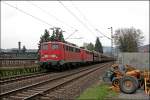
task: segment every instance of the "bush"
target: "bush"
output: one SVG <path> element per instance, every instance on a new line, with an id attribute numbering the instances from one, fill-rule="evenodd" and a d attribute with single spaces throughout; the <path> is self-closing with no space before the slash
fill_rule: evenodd
<path id="1" fill-rule="evenodd" d="M 23 68 L 19 68 L 9 69 L 11 68 L 5 69 L 0 69 L 0 77 L 10 77 L 18 75 L 22 75 L 34 73 L 45 71 L 40 68 L 41 67 L 36 66 L 35 67 Z"/>

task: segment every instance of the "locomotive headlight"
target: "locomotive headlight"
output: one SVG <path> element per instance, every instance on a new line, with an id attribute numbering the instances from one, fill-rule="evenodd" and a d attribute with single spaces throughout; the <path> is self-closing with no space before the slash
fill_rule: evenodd
<path id="1" fill-rule="evenodd" d="M 44 58 L 48 58 L 48 55 L 44 55 Z"/>
<path id="2" fill-rule="evenodd" d="M 41 58 L 48 58 L 48 55 L 42 55 Z"/>
<path id="3" fill-rule="evenodd" d="M 57 58 L 57 55 L 54 54 L 49 56 L 53 57 L 51 58 Z"/>

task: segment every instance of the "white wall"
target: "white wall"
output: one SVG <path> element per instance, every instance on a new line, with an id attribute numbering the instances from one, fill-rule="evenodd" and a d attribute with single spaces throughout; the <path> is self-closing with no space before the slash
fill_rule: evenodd
<path id="1" fill-rule="evenodd" d="M 133 66 L 138 68 L 139 69 L 143 69 L 141 70 L 146 69 L 150 69 L 149 58 L 149 53 L 132 53 L 126 52 L 124 53 L 120 53 L 118 54 L 118 58 L 117 63 L 124 64 L 129 64 Z"/>

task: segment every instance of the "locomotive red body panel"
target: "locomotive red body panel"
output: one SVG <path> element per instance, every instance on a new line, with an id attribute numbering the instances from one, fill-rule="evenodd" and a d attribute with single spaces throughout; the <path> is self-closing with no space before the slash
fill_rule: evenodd
<path id="1" fill-rule="evenodd" d="M 82 59 L 83 56 L 81 52 L 81 49 L 78 47 L 64 43 L 60 42 L 44 42 L 46 43 L 42 43 L 40 53 L 41 57 L 40 58 L 40 62 L 43 63 L 54 65 L 62 65 L 68 63 L 78 63 L 83 61 L 83 57 Z"/>
<path id="2" fill-rule="evenodd" d="M 103 55 L 102 54 L 95 51 L 92 51 L 94 52 L 84 49 L 78 47 L 67 43 L 59 42 L 45 42 L 41 44 L 40 57 L 40 62 L 41 66 L 46 66 L 48 68 L 54 67 L 55 66 L 57 68 L 61 68 L 59 67 L 65 64 L 72 64 L 83 63 L 100 62 L 104 60 L 105 61 L 107 60 L 108 61 L 112 59 L 109 57 L 111 59 L 108 59 L 108 57 Z"/>
<path id="3" fill-rule="evenodd" d="M 80 48 L 66 44 L 63 43 L 64 49 L 64 61 L 67 62 L 81 62 L 82 60 L 80 53 Z"/>
<path id="4" fill-rule="evenodd" d="M 51 43 L 47 42 L 49 43 L 43 43 L 41 46 L 40 56 L 41 55 L 40 61 L 45 62 L 49 60 L 59 61 L 59 60 L 63 59 L 64 55 L 63 57 L 63 52 L 62 45 L 60 44 L 55 43 Z"/>
<path id="5" fill-rule="evenodd" d="M 93 53 L 92 52 L 88 50 L 82 49 L 81 51 L 82 61 L 85 62 L 92 62 L 93 60 Z"/>

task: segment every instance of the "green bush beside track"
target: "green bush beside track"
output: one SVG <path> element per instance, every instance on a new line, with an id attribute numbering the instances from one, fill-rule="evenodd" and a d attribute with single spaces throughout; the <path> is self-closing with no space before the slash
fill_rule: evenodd
<path id="1" fill-rule="evenodd" d="M 16 76 L 21 75 L 25 75 L 29 74 L 36 73 L 44 71 L 43 69 L 42 69 L 38 66 L 32 66 L 34 67 L 29 67 L 21 68 L 23 67 L 17 68 L 1 68 L 0 71 L 0 77 L 2 78 Z"/>

